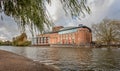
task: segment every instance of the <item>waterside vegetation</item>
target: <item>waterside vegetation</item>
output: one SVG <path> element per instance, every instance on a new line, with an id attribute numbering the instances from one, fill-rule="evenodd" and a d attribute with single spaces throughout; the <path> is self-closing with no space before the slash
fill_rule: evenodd
<path id="1" fill-rule="evenodd" d="M 96 40 L 95 43 L 102 46 L 114 46 L 119 45 L 120 47 L 120 21 L 119 20 L 115 20 L 105 19 L 103 21 L 97 24 L 93 24 L 92 27 L 93 35 L 95 36 L 93 36 L 95 39 Z"/>
<path id="2" fill-rule="evenodd" d="M 12 38 L 14 39 L 11 41 L 7 41 L 9 40 L 6 41 L 2 41 L 1 39 L 0 44 L 2 46 L 30 46 L 31 45 L 31 41 L 28 41 L 26 33 L 23 33 L 20 35 Z"/>
<path id="3" fill-rule="evenodd" d="M 0 40 L 0 46 L 3 45 L 1 46 L 6 45 L 4 46 L 8 45 L 6 46 L 12 45 L 12 42 L 10 41 L 4 41 Z"/>
<path id="4" fill-rule="evenodd" d="M 31 41 L 29 41 L 28 42 L 26 33 L 22 33 L 22 34 L 18 36 L 13 38 L 12 45 L 15 46 L 27 46 L 31 45 Z"/>

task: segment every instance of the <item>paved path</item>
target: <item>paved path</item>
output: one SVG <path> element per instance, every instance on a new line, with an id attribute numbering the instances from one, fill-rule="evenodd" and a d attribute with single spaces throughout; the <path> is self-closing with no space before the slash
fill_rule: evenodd
<path id="1" fill-rule="evenodd" d="M 58 70 L 53 68 L 49 66 L 47 66 L 43 64 L 36 62 L 33 61 L 29 59 L 19 55 L 9 52 L 0 50 L 0 71 L 58 71 Z"/>

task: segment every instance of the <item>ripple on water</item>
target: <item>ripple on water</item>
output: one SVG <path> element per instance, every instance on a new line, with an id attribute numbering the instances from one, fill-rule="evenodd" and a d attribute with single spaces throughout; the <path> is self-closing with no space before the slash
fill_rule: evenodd
<path id="1" fill-rule="evenodd" d="M 39 47 L 26 47 L 28 48 L 24 47 L 25 48 L 20 47 L 4 46 L 5 47 L 0 47 L 0 49 L 9 51 L 17 54 L 22 55 L 29 58 L 34 59 L 32 60 L 36 61 L 49 65 L 51 65 L 57 68 L 61 69 L 61 71 L 120 71 L 120 48 L 113 48 L 115 49 L 109 48 L 111 49 L 105 48 L 95 48 L 91 49 L 87 48 L 83 49 L 85 48 L 55 48 L 43 47 L 45 48 Z"/>

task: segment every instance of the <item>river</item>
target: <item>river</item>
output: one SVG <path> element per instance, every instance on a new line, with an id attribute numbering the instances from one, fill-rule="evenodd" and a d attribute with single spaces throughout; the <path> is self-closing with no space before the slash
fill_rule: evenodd
<path id="1" fill-rule="evenodd" d="M 120 48 L 62 48 L 58 47 L 60 48 L 50 47 L 21 47 L 5 46 L 0 46 L 0 49 L 3 50 L 9 51 L 26 57 L 31 59 L 35 61 L 37 61 L 43 63 L 47 65 L 50 65 L 54 67 L 58 68 L 62 71 L 120 71 Z"/>

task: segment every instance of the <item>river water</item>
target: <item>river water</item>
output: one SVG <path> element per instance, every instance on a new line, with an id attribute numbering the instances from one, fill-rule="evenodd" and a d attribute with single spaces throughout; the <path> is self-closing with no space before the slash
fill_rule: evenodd
<path id="1" fill-rule="evenodd" d="M 3 50 L 9 51 L 15 53 L 29 58 L 35 61 L 37 61 L 45 64 L 50 65 L 54 67 L 58 68 L 62 71 L 120 71 L 120 48 L 62 48 L 58 47 L 60 48 L 48 47 L 21 47 L 5 46 L 0 46 L 0 49 Z"/>

